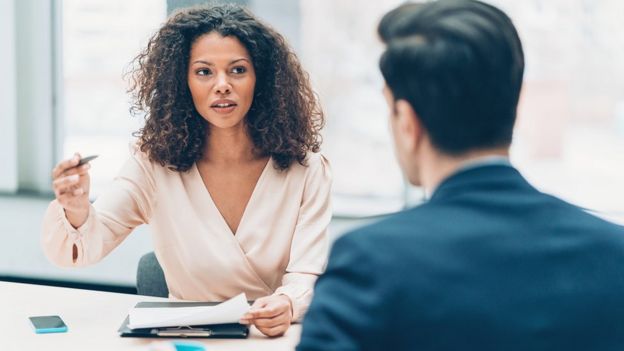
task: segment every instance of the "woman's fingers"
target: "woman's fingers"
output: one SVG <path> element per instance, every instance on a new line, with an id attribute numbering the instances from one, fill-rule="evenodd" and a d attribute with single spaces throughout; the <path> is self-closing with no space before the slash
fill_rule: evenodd
<path id="1" fill-rule="evenodd" d="M 264 334 L 268 336 L 274 336 L 283 335 L 288 329 L 290 325 L 290 322 L 274 323 L 268 323 L 270 321 L 265 321 L 266 323 L 256 323 L 261 320 L 256 320 L 254 324 L 255 324 L 256 328 Z"/>
<path id="2" fill-rule="evenodd" d="M 86 180 L 84 176 L 88 176 L 88 172 L 90 168 L 90 164 L 86 164 L 79 167 L 76 167 L 66 171 L 54 180 L 52 185 L 55 190 L 65 187 L 68 185 L 79 183 L 82 184 L 86 182 Z"/>
<path id="3" fill-rule="evenodd" d="M 253 320 L 253 323 L 256 327 L 261 328 L 259 327 L 266 328 L 270 328 L 282 325 L 289 325 L 290 320 L 289 319 L 286 314 L 281 314 L 272 318 L 258 318 Z"/>
<path id="4" fill-rule="evenodd" d="M 263 327 L 258 327 L 258 330 L 262 332 L 264 334 L 271 337 L 279 336 L 283 335 L 287 331 L 289 326 L 287 325 L 277 325 L 279 326 L 265 328 Z"/>
<path id="5" fill-rule="evenodd" d="M 286 311 L 290 312 L 291 308 L 290 300 L 287 296 L 283 295 L 273 295 L 264 297 L 255 301 L 250 310 L 245 314 L 243 318 L 247 319 L 262 318 L 270 318 L 280 314 Z"/>
<path id="6" fill-rule="evenodd" d="M 89 210 L 89 186 L 90 181 L 88 172 L 91 166 L 87 163 L 79 166 L 80 156 L 77 152 L 72 158 L 59 162 L 52 171 L 52 176 L 53 180 L 52 185 L 58 203 L 62 206 L 65 211 L 65 215 L 71 225 L 77 228 L 85 222 L 88 216 Z"/>
<path id="7" fill-rule="evenodd" d="M 62 173 L 71 168 L 77 166 L 80 160 L 80 155 L 76 152 L 73 157 L 69 159 L 64 160 L 58 163 L 54 168 L 52 172 L 52 178 L 55 179 L 62 175 Z"/>
<path id="8" fill-rule="evenodd" d="M 240 323 L 245 324 L 253 324 L 263 333 L 268 336 L 275 336 L 284 334 L 290 325 L 292 318 L 291 301 L 286 295 L 271 295 L 256 300 L 249 311 L 241 318 Z"/>
<path id="9" fill-rule="evenodd" d="M 60 195 L 66 193 L 71 190 L 77 185 L 79 185 L 80 181 L 80 175 L 75 174 L 70 176 L 62 177 L 58 178 L 53 181 L 53 187 L 56 192 Z"/>
<path id="10" fill-rule="evenodd" d="M 88 195 L 88 181 L 85 176 L 75 175 L 59 178 L 55 183 L 54 190 L 57 201 L 66 211 L 82 212 L 88 207 L 89 202 Z M 74 177 L 79 177 L 80 179 L 77 183 Z"/>
<path id="11" fill-rule="evenodd" d="M 254 311 L 249 311 L 248 313 L 249 317 L 254 319 L 257 318 L 271 318 L 279 315 L 283 313 L 287 310 L 287 306 L 268 306 L 261 309 Z"/>
<path id="12" fill-rule="evenodd" d="M 260 309 L 266 306 L 271 300 L 270 297 L 272 296 L 264 296 L 266 297 L 262 297 L 255 300 L 251 307 L 251 310 L 258 309 Z"/>
<path id="13" fill-rule="evenodd" d="M 82 175 L 88 174 L 88 170 L 90 169 L 90 165 L 91 164 L 87 163 L 80 166 L 68 169 L 61 173 L 61 176 L 69 176 L 77 174 Z"/>
<path id="14" fill-rule="evenodd" d="M 272 318 L 282 314 L 292 315 L 290 299 L 284 295 L 273 295 L 261 298 L 255 301 L 248 312 L 242 317 L 242 320 L 251 321 L 258 318 Z"/>
<path id="15" fill-rule="evenodd" d="M 254 312 L 260 310 L 266 306 L 270 301 L 269 297 L 263 297 L 256 299 L 252 305 L 251 304 L 250 310 L 246 313 L 245 313 L 241 319 L 241 323 L 246 324 L 248 324 L 252 322 L 254 317 Z"/>
<path id="16" fill-rule="evenodd" d="M 88 194 L 81 188 L 77 188 L 72 190 L 56 196 L 57 200 L 62 207 L 67 211 L 83 211 L 85 208 L 85 204 L 88 204 Z"/>

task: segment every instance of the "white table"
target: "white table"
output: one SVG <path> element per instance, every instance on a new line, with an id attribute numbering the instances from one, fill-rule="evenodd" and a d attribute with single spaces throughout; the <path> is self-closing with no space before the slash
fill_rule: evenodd
<path id="1" fill-rule="evenodd" d="M 139 301 L 160 301 L 166 299 L 142 296 L 34 285 L 4 282 L 0 282 L 0 350 L 5 351 L 66 351 L 79 350 L 83 351 L 104 350 L 108 351 L 139 350 L 147 351 L 151 342 L 163 339 L 120 338 L 117 331 L 128 312 Z M 266 350 L 274 351 L 294 349 L 299 340 L 300 332 L 300 325 L 292 325 L 284 337 L 272 338 L 266 337 L 253 327 L 248 339 L 192 339 L 206 344 L 206 351 L 221 350 Z M 59 315 L 65 322 L 69 329 L 67 333 L 45 334 L 34 334 L 28 316 Z"/>

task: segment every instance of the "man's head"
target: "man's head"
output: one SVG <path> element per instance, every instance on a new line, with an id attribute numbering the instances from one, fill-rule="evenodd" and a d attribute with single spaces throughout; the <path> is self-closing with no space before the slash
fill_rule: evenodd
<path id="1" fill-rule="evenodd" d="M 412 183 L 419 183 L 417 175 L 409 174 L 409 170 L 421 167 L 415 160 L 423 146 L 447 156 L 459 158 L 470 153 L 508 147 L 511 142 L 524 68 L 524 55 L 518 35 L 511 21 L 503 12 L 492 6 L 473 0 L 440 0 L 433 2 L 404 4 L 385 15 L 379 25 L 378 32 L 387 47 L 380 60 L 380 68 L 386 83 L 385 94 L 392 111 L 391 123 L 399 161 Z"/>

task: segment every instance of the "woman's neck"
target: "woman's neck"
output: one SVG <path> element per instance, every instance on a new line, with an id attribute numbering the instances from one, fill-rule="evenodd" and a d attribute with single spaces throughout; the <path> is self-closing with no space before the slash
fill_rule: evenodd
<path id="1" fill-rule="evenodd" d="M 254 146 L 245 126 L 228 129 L 219 129 L 215 128 L 211 130 L 207 136 L 207 140 L 202 161 L 216 164 L 227 163 L 249 162 L 258 158 L 254 151 Z"/>

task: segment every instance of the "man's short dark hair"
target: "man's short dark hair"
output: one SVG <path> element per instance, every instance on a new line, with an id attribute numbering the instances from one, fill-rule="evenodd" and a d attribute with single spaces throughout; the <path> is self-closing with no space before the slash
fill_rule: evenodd
<path id="1" fill-rule="evenodd" d="M 378 32 L 387 47 L 380 60 L 380 68 L 387 85 L 394 95 L 395 100 L 403 99 L 408 101 L 418 115 L 433 144 L 439 151 L 452 155 L 460 155 L 468 151 L 495 147 L 508 146 L 511 142 L 524 68 L 524 57 L 521 42 L 511 20 L 501 10 L 481 2 L 472 0 L 440 0 L 433 2 L 404 4 L 385 15 L 379 25 Z"/>

